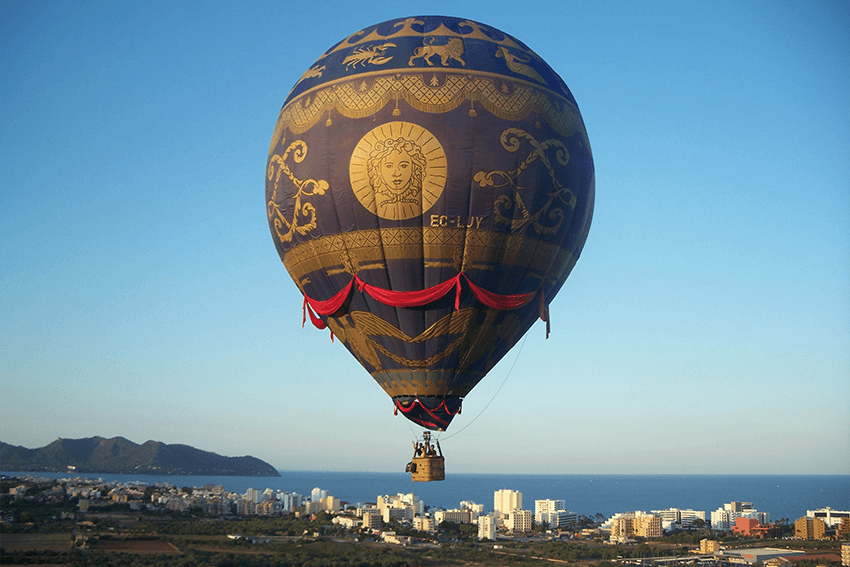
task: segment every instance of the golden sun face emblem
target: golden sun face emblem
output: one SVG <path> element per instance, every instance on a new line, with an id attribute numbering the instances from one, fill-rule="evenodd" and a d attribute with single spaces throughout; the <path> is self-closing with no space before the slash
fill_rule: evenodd
<path id="1" fill-rule="evenodd" d="M 447 176 L 447 159 L 443 147 L 434 135 L 419 125 L 401 121 L 394 121 L 376 127 L 363 136 L 352 153 L 349 166 L 349 173 L 352 190 L 359 201 L 366 209 L 380 217 L 391 220 L 404 220 L 418 216 L 429 210 L 439 198 L 444 190 Z"/>

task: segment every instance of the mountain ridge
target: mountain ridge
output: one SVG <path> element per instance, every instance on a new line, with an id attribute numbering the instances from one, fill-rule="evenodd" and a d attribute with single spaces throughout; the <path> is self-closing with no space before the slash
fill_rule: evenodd
<path id="1" fill-rule="evenodd" d="M 140 445 L 121 437 L 107 438 L 97 436 L 83 439 L 67 439 L 59 438 L 44 447 L 32 449 L 0 442 L 0 469 L 12 471 L 122 474 L 220 476 L 280 476 L 276 469 L 269 464 L 252 456 L 228 457 L 181 444 L 167 444 L 157 441 L 149 440 Z"/>

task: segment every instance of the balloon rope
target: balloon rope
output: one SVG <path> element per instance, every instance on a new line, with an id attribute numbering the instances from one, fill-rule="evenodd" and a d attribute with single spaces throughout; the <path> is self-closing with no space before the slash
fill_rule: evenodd
<path id="1" fill-rule="evenodd" d="M 416 431 L 413 428 L 411 424 L 412 422 L 406 419 L 404 421 L 406 422 L 410 430 L 412 436 L 414 440 L 418 439 Z"/>
<path id="2" fill-rule="evenodd" d="M 478 419 L 487 409 L 495 399 L 511 374 L 519 358 L 528 335 L 525 335 L 521 343 L 519 351 L 517 353 L 516 357 L 503 381 L 491 399 L 481 411 L 480 413 L 461 429 L 442 439 L 444 441 L 462 432 Z"/>

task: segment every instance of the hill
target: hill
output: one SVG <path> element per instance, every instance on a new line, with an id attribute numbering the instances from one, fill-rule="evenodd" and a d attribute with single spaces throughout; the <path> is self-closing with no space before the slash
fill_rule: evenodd
<path id="1" fill-rule="evenodd" d="M 0 442 L 0 469 L 10 471 L 73 472 L 114 474 L 185 475 L 221 476 L 281 476 L 270 464 L 251 456 L 237 457 L 227 457 L 179 444 L 166 444 L 155 441 L 148 441 L 140 445 L 121 437 L 106 439 L 100 436 L 82 439 L 59 439 L 42 448 L 32 449 Z"/>

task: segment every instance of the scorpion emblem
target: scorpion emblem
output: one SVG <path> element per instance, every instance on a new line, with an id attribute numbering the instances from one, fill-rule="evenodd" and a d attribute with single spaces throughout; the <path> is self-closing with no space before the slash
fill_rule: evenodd
<path id="1" fill-rule="evenodd" d="M 385 57 L 384 52 L 391 47 L 397 47 L 392 43 L 385 43 L 380 45 L 374 45 L 369 47 L 363 46 L 355 49 L 343 60 L 343 64 L 350 70 L 360 64 L 365 67 L 366 64 L 381 65 L 390 61 L 393 56 Z"/>

